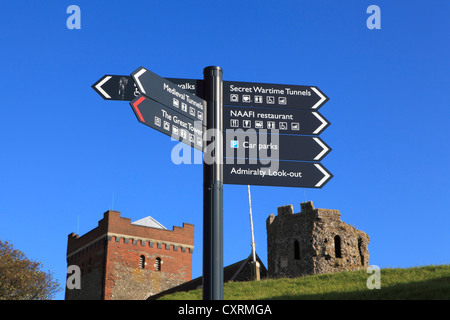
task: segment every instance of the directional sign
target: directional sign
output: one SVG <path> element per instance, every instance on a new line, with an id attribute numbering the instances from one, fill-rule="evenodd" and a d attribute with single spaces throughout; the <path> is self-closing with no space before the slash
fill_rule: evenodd
<path id="1" fill-rule="evenodd" d="M 333 176 L 328 170 L 319 163 L 280 161 L 281 162 L 272 161 L 270 165 L 254 164 L 223 163 L 223 168 L 224 184 L 277 186 L 312 188 L 322 188 Z"/>
<path id="2" fill-rule="evenodd" d="M 254 106 L 297 109 L 304 109 L 317 110 L 330 99 L 321 91 L 317 87 L 309 86 L 274 84 L 258 83 L 240 82 L 224 81 L 223 85 L 224 105 L 241 106 Z"/>
<path id="3" fill-rule="evenodd" d="M 140 93 L 136 84 L 131 76 L 127 75 L 105 75 L 91 86 L 104 100 L 113 100 L 130 101 L 136 98 Z M 201 97 L 203 93 L 203 80 L 169 78 L 165 78 L 169 81 L 176 84 L 181 88 Z"/>
<path id="4" fill-rule="evenodd" d="M 299 109 L 278 109 L 258 107 L 232 107 L 230 106 L 223 109 L 224 124 L 224 130 L 249 129 L 266 129 L 270 130 L 277 129 L 282 134 L 317 135 L 323 132 L 330 124 L 318 111 L 305 110 Z"/>
<path id="5" fill-rule="evenodd" d="M 206 118 L 205 114 L 206 110 L 206 101 L 188 91 L 181 88 L 177 85 L 166 79 L 142 67 L 140 67 L 131 74 L 140 92 L 144 95 L 194 120 L 198 120 L 206 123 Z"/>
<path id="6" fill-rule="evenodd" d="M 140 95 L 137 98 L 130 102 L 130 104 L 139 122 L 140 122 L 169 136 L 201 151 L 203 151 L 203 133 L 205 129 L 201 121 L 196 121 L 155 101 L 144 96 Z"/>
<path id="7" fill-rule="evenodd" d="M 117 100 L 130 101 L 136 98 L 140 93 L 131 76 L 111 75 L 105 75 L 94 84 L 93 83 L 92 87 L 103 99 L 108 100 Z"/>
<path id="8" fill-rule="evenodd" d="M 291 135 L 265 134 L 267 130 L 261 130 L 257 131 L 252 129 L 246 130 L 226 131 L 224 139 L 224 157 L 255 159 L 289 160 L 298 161 L 321 161 L 332 149 L 322 140 L 318 137 Z M 268 133 L 272 132 L 269 129 Z"/>

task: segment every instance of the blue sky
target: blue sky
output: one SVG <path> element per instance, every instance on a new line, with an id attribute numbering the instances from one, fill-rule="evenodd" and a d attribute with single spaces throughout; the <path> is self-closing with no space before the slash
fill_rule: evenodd
<path id="1" fill-rule="evenodd" d="M 76 1 L 17 1 L 4 3 L 0 12 L 0 58 L 1 84 L 0 133 L 0 239 L 7 240 L 52 271 L 61 284 L 65 284 L 67 236 L 72 232 L 83 234 L 95 227 L 105 211 L 113 208 L 134 221 L 150 215 L 170 229 L 185 222 L 195 224 L 195 249 L 193 257 L 193 277 L 201 276 L 202 269 L 202 165 L 173 165 L 170 155 L 175 143 L 168 137 L 138 122 L 128 102 L 104 101 L 90 86 L 105 74 L 129 74 L 142 65 L 162 77 L 202 79 L 205 66 L 216 65 L 222 67 L 224 80 L 318 86 L 330 99 L 319 111 L 332 124 L 320 136 L 333 150 L 321 162 L 335 177 L 321 189 L 309 189 L 257 186 L 251 187 L 255 238 L 258 256 L 267 264 L 265 220 L 278 206 L 293 204 L 295 213 L 300 211 L 300 202 L 311 199 L 316 207 L 340 210 L 342 220 L 370 235 L 370 264 L 382 267 L 403 267 L 449 263 L 449 191 L 450 135 L 447 125 L 450 115 L 450 43 L 449 2 L 444 0 L 418 1 L 223 1 Z M 252 252 L 246 186 L 224 185 L 224 266 L 245 258 Z M 81 30 L 68 30 L 66 8 L 73 3 L 81 8 Z M 381 10 L 381 30 L 369 30 L 366 25 L 368 5 L 377 4 Z"/>

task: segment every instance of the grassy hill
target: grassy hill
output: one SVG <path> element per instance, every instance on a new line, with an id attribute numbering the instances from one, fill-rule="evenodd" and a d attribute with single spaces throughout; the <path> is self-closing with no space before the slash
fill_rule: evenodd
<path id="1" fill-rule="evenodd" d="M 416 267 L 404 269 L 392 268 L 381 269 L 381 289 L 368 289 L 366 283 L 371 275 L 364 270 L 331 274 L 314 275 L 290 279 L 285 278 L 246 282 L 230 282 L 224 284 L 224 300 L 299 300 L 343 299 L 384 300 L 405 299 L 424 300 L 433 299 L 450 300 L 450 265 L 437 265 L 433 266 Z M 202 290 L 198 289 L 187 292 L 181 292 L 163 297 L 159 300 L 202 300 Z"/>

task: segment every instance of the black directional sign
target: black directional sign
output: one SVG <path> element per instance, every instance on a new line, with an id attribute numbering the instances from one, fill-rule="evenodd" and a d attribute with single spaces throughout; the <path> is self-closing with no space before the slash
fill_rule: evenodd
<path id="1" fill-rule="evenodd" d="M 290 85 L 276 84 L 241 82 L 224 81 L 223 86 L 223 95 L 224 105 L 241 106 L 247 106 L 285 108 L 317 110 L 330 99 L 321 91 L 317 87 L 311 86 Z"/>
<path id="2" fill-rule="evenodd" d="M 245 130 L 227 131 L 224 134 L 224 157 L 258 159 L 288 160 L 301 161 L 320 161 L 332 150 L 323 140 L 318 137 L 308 136 L 269 134 L 271 131 L 261 130 L 257 131 L 252 129 L 244 131 Z"/>
<path id="3" fill-rule="evenodd" d="M 270 165 L 263 165 L 259 163 L 255 164 L 238 164 L 235 159 L 235 163 L 224 163 L 223 168 L 224 184 L 252 185 L 275 186 L 293 187 L 314 188 L 322 188 L 333 176 L 328 170 L 319 163 L 282 161 L 271 161 Z"/>
<path id="4" fill-rule="evenodd" d="M 140 93 L 138 88 L 131 75 L 105 75 L 91 86 L 104 100 L 113 100 L 130 101 L 136 98 Z M 171 78 L 165 78 L 169 81 L 176 84 L 181 88 L 191 93 L 201 97 L 203 93 L 203 80 L 202 80 Z"/>
<path id="5" fill-rule="evenodd" d="M 258 107 L 233 107 L 229 106 L 223 108 L 223 124 L 224 130 L 249 129 L 265 129 L 270 130 L 277 129 L 282 134 L 314 135 L 318 135 L 324 131 L 330 124 L 318 111 L 305 110 L 301 109 L 282 109 Z"/>
<path id="6" fill-rule="evenodd" d="M 206 118 L 205 114 L 206 110 L 206 101 L 188 91 L 183 89 L 177 85 L 145 68 L 140 67 L 131 74 L 138 88 L 140 93 L 186 116 L 194 120 L 206 122 Z"/>
<path id="7" fill-rule="evenodd" d="M 201 121 L 195 121 L 178 112 L 140 94 L 137 98 L 130 102 L 130 104 L 139 122 L 140 122 L 190 146 L 202 151 L 203 151 L 203 133 L 205 129 Z"/>
<path id="8" fill-rule="evenodd" d="M 105 75 L 94 84 L 93 83 L 92 87 L 103 99 L 108 100 L 117 100 L 130 101 L 136 98 L 140 93 L 131 76 L 111 75 Z"/>

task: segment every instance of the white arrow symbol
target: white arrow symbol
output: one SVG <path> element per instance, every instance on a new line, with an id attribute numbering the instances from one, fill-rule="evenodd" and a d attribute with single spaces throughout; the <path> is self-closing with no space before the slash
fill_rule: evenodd
<path id="1" fill-rule="evenodd" d="M 98 91 L 102 93 L 104 97 L 108 98 L 112 98 L 103 90 L 102 86 L 112 77 L 110 76 L 106 76 L 102 81 L 98 83 L 95 87 Z"/>
<path id="2" fill-rule="evenodd" d="M 324 176 L 315 186 L 317 187 L 321 187 L 324 182 L 330 177 L 330 174 L 329 174 L 324 170 L 320 164 L 314 164 L 319 170 L 320 171 L 321 171 Z"/>
<path id="3" fill-rule="evenodd" d="M 321 142 L 319 138 L 313 138 L 316 143 L 317 143 L 324 149 L 313 159 L 316 160 L 320 160 L 320 159 L 329 149 L 326 145 Z"/>
<path id="4" fill-rule="evenodd" d="M 323 102 L 324 101 L 326 100 L 326 97 L 323 95 L 322 94 L 317 88 L 313 87 L 310 88 L 321 98 L 312 108 L 313 109 L 315 109 L 319 107 Z"/>
<path id="5" fill-rule="evenodd" d="M 312 133 L 314 134 L 318 134 L 322 129 L 324 127 L 329 123 L 316 112 L 312 112 L 313 115 L 317 117 L 316 118 L 320 121 L 321 121 L 322 124 Z"/>
<path id="6" fill-rule="evenodd" d="M 139 77 L 143 75 L 147 70 L 144 68 L 141 69 L 141 70 L 137 72 L 134 76 L 134 79 L 138 86 L 141 93 L 146 94 L 146 93 L 139 79 Z"/>

